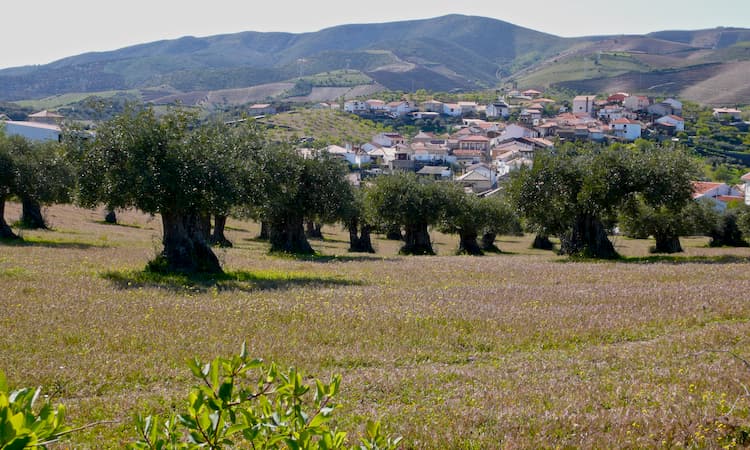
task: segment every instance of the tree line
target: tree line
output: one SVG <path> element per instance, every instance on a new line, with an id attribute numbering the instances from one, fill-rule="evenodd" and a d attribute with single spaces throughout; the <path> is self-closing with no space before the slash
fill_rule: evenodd
<path id="1" fill-rule="evenodd" d="M 152 270 L 221 273 L 222 268 L 211 246 L 232 244 L 223 233 L 227 217 L 250 218 L 262 223 L 262 235 L 270 241 L 271 252 L 314 253 L 307 236 L 320 231 L 320 224 L 343 224 L 350 234 L 350 251 L 374 252 L 371 235 L 377 232 L 402 241 L 401 254 L 434 255 L 430 229 L 459 235 L 458 252 L 473 255 L 499 251 L 495 244 L 496 235 L 536 232 L 535 244 L 549 246 L 551 236 L 560 239 L 559 253 L 609 259 L 618 256 L 608 236 L 617 229 L 635 237 L 655 236 L 657 252 L 681 251 L 679 237 L 688 234 L 710 234 L 716 243 L 742 243 L 740 228 L 748 221 L 747 214 L 722 215 L 692 200 L 692 181 L 699 176 L 697 161 L 685 149 L 642 141 L 628 145 L 564 144 L 553 151 L 537 153 L 532 167 L 515 173 L 498 194 L 484 198 L 469 194 L 457 183 L 432 181 L 410 174 L 380 176 L 358 188 L 347 180 L 347 165 L 322 151 L 302 156 L 290 143 L 272 142 L 252 120 L 232 122 L 202 122 L 194 114 L 177 108 L 159 116 L 150 108 L 131 108 L 98 126 L 95 138 L 69 129 L 63 143 L 33 143 L 19 137 L 0 135 L 0 233 L 4 239 L 19 238 L 4 220 L 4 202 L 12 196 L 23 202 L 22 223 L 30 227 L 45 226 L 40 204 L 75 201 L 84 207 L 106 206 L 110 212 L 120 208 L 135 208 L 162 218 L 163 250 L 149 265 Z"/>

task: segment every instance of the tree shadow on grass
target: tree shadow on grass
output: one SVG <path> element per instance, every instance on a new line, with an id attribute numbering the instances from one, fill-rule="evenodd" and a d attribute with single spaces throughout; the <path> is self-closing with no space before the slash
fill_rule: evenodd
<path id="1" fill-rule="evenodd" d="M 142 225 L 127 223 L 119 222 L 113 223 L 107 222 L 104 220 L 95 220 L 97 221 L 92 221 L 97 224 L 115 227 L 120 227 L 138 229 L 145 229 L 145 227 L 141 226 Z"/>
<path id="2" fill-rule="evenodd" d="M 140 271 L 111 271 L 103 273 L 102 277 L 112 282 L 120 289 L 134 289 L 144 287 L 162 288 L 174 291 L 203 292 L 213 289 L 222 291 L 227 290 L 235 290 L 247 292 L 262 290 L 275 290 L 290 289 L 296 287 L 326 287 L 364 285 L 361 281 L 351 280 L 336 276 L 324 276 L 299 272 L 287 272 L 274 270 L 260 271 L 242 271 L 226 272 L 222 274 L 174 273 L 165 274 L 145 270 Z"/>
<path id="3" fill-rule="evenodd" d="M 750 257 L 734 255 L 704 256 L 684 256 L 662 255 L 653 255 L 644 257 L 626 257 L 615 261 L 626 263 L 644 264 L 655 263 L 682 264 L 725 264 L 746 263 L 750 262 Z"/>
<path id="4" fill-rule="evenodd" d="M 568 257 L 556 260 L 557 262 L 566 263 L 574 263 L 578 262 L 593 263 L 614 263 L 637 264 L 655 264 L 657 263 L 679 265 L 684 264 L 729 264 L 746 263 L 750 262 L 750 257 L 734 255 L 702 256 L 685 256 L 663 255 L 651 255 L 653 256 L 635 257 L 622 257 L 610 259 L 598 259 L 588 258 Z"/>
<path id="5" fill-rule="evenodd" d="M 347 255 L 343 256 L 339 255 L 325 255 L 317 253 L 313 254 L 296 254 L 280 252 L 270 252 L 269 255 L 281 258 L 285 258 L 300 261 L 306 261 L 320 263 L 347 262 L 356 262 L 379 261 L 387 262 L 396 261 L 398 258 L 386 257 L 382 257 L 375 254 L 365 254 L 353 256 Z"/>
<path id="6" fill-rule="evenodd" d="M 0 245 L 19 247 L 41 247 L 67 249 L 78 249 L 103 248 L 107 247 L 106 245 L 83 242 L 75 241 L 49 240 L 44 239 L 30 238 L 27 237 L 22 239 L 0 239 Z"/>

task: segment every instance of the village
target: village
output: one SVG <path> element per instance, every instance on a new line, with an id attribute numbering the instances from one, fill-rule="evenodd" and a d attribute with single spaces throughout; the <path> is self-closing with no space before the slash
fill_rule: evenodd
<path id="1" fill-rule="evenodd" d="M 406 117 L 425 120 L 447 117 L 461 120 L 450 133 L 442 135 L 421 131 L 410 139 L 393 131 L 376 134 L 370 142 L 326 146 L 327 151 L 344 159 L 353 168 L 367 168 L 355 173 L 355 180 L 368 176 L 399 171 L 411 171 L 422 177 L 459 182 L 468 191 L 483 197 L 498 192 L 499 183 L 513 171 L 532 165 L 535 152 L 553 150 L 556 142 L 575 141 L 589 141 L 597 143 L 632 142 L 643 137 L 676 143 L 685 138 L 685 123 L 682 102 L 671 97 L 657 102 L 645 96 L 616 93 L 603 98 L 591 95 L 580 95 L 573 98 L 569 108 L 545 97 L 542 92 L 530 89 L 521 92 L 512 91 L 487 105 L 470 102 L 444 103 L 436 100 L 414 103 L 405 100 L 387 103 L 377 99 L 345 101 L 342 108 L 348 113 L 365 116 L 381 114 L 393 118 Z M 729 202 L 737 201 L 750 205 L 750 189 L 746 191 L 744 182 L 750 181 L 749 173 L 741 184 L 731 185 L 719 182 L 696 181 L 694 198 L 711 199 L 719 210 L 724 210 Z M 747 122 L 743 122 L 740 110 L 732 108 L 713 108 L 713 117 L 721 122 L 741 128 L 747 128 Z M 318 108 L 340 108 L 339 104 L 318 104 Z M 258 110 L 268 114 L 268 105 L 255 105 Z"/>
<path id="2" fill-rule="evenodd" d="M 451 103 L 430 100 L 418 103 L 405 100 L 390 102 L 376 99 L 344 101 L 343 105 L 336 103 L 318 103 L 312 108 L 342 110 L 347 113 L 365 117 L 382 116 L 395 119 L 407 117 L 413 120 L 448 118 L 455 122 L 449 133 L 439 135 L 421 130 L 410 139 L 397 132 L 383 132 L 373 136 L 370 141 L 326 146 L 323 150 L 345 161 L 351 168 L 350 180 L 356 185 L 366 178 L 385 173 L 413 172 L 422 177 L 459 183 L 468 192 L 483 197 L 498 193 L 500 183 L 514 171 L 532 165 L 535 152 L 553 150 L 556 142 L 575 141 L 589 141 L 599 143 L 632 142 L 643 137 L 679 142 L 685 131 L 682 102 L 671 97 L 658 102 L 648 97 L 620 92 L 604 97 L 589 95 L 576 95 L 568 106 L 543 96 L 543 92 L 530 89 L 522 91 L 511 91 L 488 104 L 466 101 Z M 63 115 L 45 110 L 30 115 L 26 121 L 16 121 L 0 116 L 0 122 L 8 135 L 18 134 L 34 141 L 61 140 Z M 742 179 L 743 183 L 732 185 L 719 182 L 695 181 L 694 198 L 711 199 L 719 210 L 724 210 L 729 202 L 740 202 L 750 205 L 750 189 L 744 189 L 750 178 L 749 172 Z M 740 110 L 732 108 L 713 108 L 713 117 L 725 124 L 747 128 Z M 273 104 L 253 104 L 246 109 L 248 113 L 260 120 L 277 113 Z M 302 154 L 313 154 L 312 148 L 298 148 Z"/>

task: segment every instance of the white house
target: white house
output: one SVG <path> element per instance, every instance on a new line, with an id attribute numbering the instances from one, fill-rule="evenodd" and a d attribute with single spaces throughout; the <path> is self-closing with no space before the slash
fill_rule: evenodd
<path id="1" fill-rule="evenodd" d="M 252 104 L 248 109 L 247 113 L 251 116 L 276 114 L 276 109 L 273 105 L 269 104 Z"/>
<path id="2" fill-rule="evenodd" d="M 594 109 L 594 104 L 596 97 L 592 95 L 581 95 L 577 96 L 573 99 L 572 112 L 575 114 L 586 114 L 593 117 Z"/>
<path id="3" fill-rule="evenodd" d="M 394 102 L 391 102 L 387 104 L 388 109 L 388 113 L 395 117 L 399 117 L 404 116 L 408 114 L 412 111 L 412 107 L 408 101 L 398 101 Z"/>
<path id="4" fill-rule="evenodd" d="M 4 130 L 5 134 L 10 136 L 15 135 L 21 136 L 33 141 L 60 141 L 62 133 L 61 128 L 57 125 L 41 122 L 19 121 L 6 121 L 0 123 L 0 127 Z"/>
<path id="5" fill-rule="evenodd" d="M 380 133 L 373 138 L 373 142 L 382 146 L 387 147 L 394 147 L 400 144 L 405 144 L 406 139 L 398 133 L 384 132 L 385 133 Z"/>
<path id="6" fill-rule="evenodd" d="M 478 110 L 478 106 L 476 102 L 463 101 L 459 101 L 458 104 L 462 114 L 467 115 L 477 113 Z"/>
<path id="7" fill-rule="evenodd" d="M 502 117 L 505 118 L 509 117 L 510 113 L 509 105 L 503 101 L 498 101 L 494 102 L 486 106 L 486 114 L 488 118 Z"/>
<path id="8" fill-rule="evenodd" d="M 627 141 L 633 141 L 641 137 L 642 130 L 642 126 L 640 122 L 630 120 L 626 118 L 624 118 L 613 121 L 612 126 L 613 134 L 617 137 L 621 138 Z"/>
<path id="9" fill-rule="evenodd" d="M 443 113 L 443 102 L 435 100 L 429 100 L 421 103 L 420 106 L 421 110 L 426 112 L 430 112 Z"/>
<path id="10" fill-rule="evenodd" d="M 732 201 L 743 201 L 747 202 L 746 195 L 745 196 L 736 188 L 723 183 L 694 181 L 692 199 L 700 201 L 709 201 L 713 203 L 716 210 L 723 211 L 727 208 L 727 204 Z"/>
<path id="11" fill-rule="evenodd" d="M 501 140 L 506 140 L 514 138 L 520 138 L 524 137 L 529 138 L 538 137 L 539 133 L 537 131 L 515 124 L 509 124 L 504 130 L 500 137 Z"/>
<path id="12" fill-rule="evenodd" d="M 607 105 L 599 110 L 597 114 L 598 118 L 601 120 L 613 121 L 625 117 L 624 112 L 624 108 L 618 105 Z"/>
<path id="13" fill-rule="evenodd" d="M 365 101 L 366 109 L 372 112 L 381 112 L 388 111 L 388 106 L 384 101 L 376 99 L 370 99 Z"/>
<path id="14" fill-rule="evenodd" d="M 673 127 L 676 132 L 684 131 L 685 127 L 685 122 L 683 118 L 675 115 L 667 115 L 656 120 L 655 123 L 668 126 Z"/>
<path id="15" fill-rule="evenodd" d="M 451 169 L 452 168 L 440 166 L 425 166 L 415 173 L 419 175 L 428 177 L 436 179 L 449 180 L 453 177 L 453 173 Z"/>
<path id="16" fill-rule="evenodd" d="M 492 175 L 488 176 L 488 172 L 485 170 L 479 170 L 473 169 L 467 171 L 465 174 L 455 179 L 456 182 L 464 186 L 464 188 L 470 188 L 475 193 L 485 192 L 496 186 L 496 181 L 494 184 L 492 179 L 496 179 L 496 175 L 492 169 L 488 169 Z M 474 164 L 468 167 L 476 167 L 478 164 Z"/>
<path id="17" fill-rule="evenodd" d="M 741 120 L 741 111 L 737 109 L 731 108 L 713 108 L 713 116 L 719 120 Z"/>
<path id="18" fill-rule="evenodd" d="M 360 113 L 367 111 L 368 107 L 366 103 L 362 101 L 354 100 L 349 100 L 344 103 L 344 111 L 355 114 Z"/>
<path id="19" fill-rule="evenodd" d="M 329 145 L 325 150 L 332 155 L 341 157 L 347 161 L 351 165 L 357 166 L 371 162 L 371 156 L 364 152 L 358 152 L 349 147 L 343 147 L 335 145 Z"/>
<path id="20" fill-rule="evenodd" d="M 461 107 L 457 104 L 451 103 L 444 103 L 443 106 L 443 114 L 453 117 L 459 117 L 463 114 L 462 113 Z"/>

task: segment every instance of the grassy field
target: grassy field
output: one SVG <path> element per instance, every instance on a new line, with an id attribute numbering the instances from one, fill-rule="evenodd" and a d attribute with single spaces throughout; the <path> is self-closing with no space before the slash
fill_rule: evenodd
<path id="1" fill-rule="evenodd" d="M 611 77 L 630 72 L 637 72 L 646 71 L 650 68 L 626 52 L 610 52 L 597 55 L 590 55 L 568 59 L 559 62 L 555 61 L 546 65 L 543 69 L 535 71 L 519 79 L 523 85 L 536 86 L 548 86 L 552 84 L 565 81 L 582 80 L 593 78 Z"/>
<path id="2" fill-rule="evenodd" d="M 277 140 L 287 140 L 294 136 L 298 137 L 309 136 L 313 137 L 317 140 L 330 144 L 343 145 L 347 143 L 358 145 L 370 141 L 377 134 L 386 130 L 382 125 L 367 120 L 363 120 L 353 115 L 333 110 L 306 109 L 287 112 L 266 117 L 262 122 L 276 127 L 269 129 L 268 133 L 271 138 Z"/>
<path id="3" fill-rule="evenodd" d="M 0 244 L 0 366 L 13 386 L 43 386 L 45 394 L 69 406 L 69 422 L 76 426 L 102 420 L 115 421 L 79 432 L 63 448 L 120 448 L 134 436 L 132 417 L 138 411 L 169 411 L 180 403 L 192 382 L 185 358 L 233 354 L 245 339 L 251 355 L 298 367 L 317 378 L 343 373 L 339 425 L 360 434 L 368 417 L 381 418 L 390 432 L 404 436 L 405 448 L 729 448 L 750 430 L 750 369 L 739 357 L 750 360 L 749 249 L 708 249 L 703 239 L 685 239 L 686 254 L 677 259 L 645 260 L 650 242 L 616 238 L 618 251 L 633 258 L 618 262 L 569 262 L 551 253 L 529 250 L 530 237 L 500 239 L 499 246 L 506 254 L 481 257 L 450 257 L 457 244 L 456 237 L 434 234 L 438 257 L 398 257 L 398 243 L 377 239 L 378 255 L 347 254 L 346 235 L 337 227 L 324 228 L 326 240 L 311 242 L 324 255 L 310 260 L 267 256 L 267 244 L 254 239 L 258 226 L 232 220 L 228 234 L 236 247 L 218 252 L 226 270 L 236 276 L 234 282 L 195 283 L 177 278 L 153 282 L 139 272 L 159 248 L 160 220 L 133 212 L 120 213 L 121 226 L 101 224 L 102 213 L 67 206 L 49 208 L 46 213 L 54 231 L 24 233 L 25 245 Z M 10 204 L 7 215 L 12 222 L 19 214 L 18 205 Z"/>
<path id="4" fill-rule="evenodd" d="M 108 91 L 84 93 L 71 93 L 58 95 L 36 100 L 28 100 L 16 101 L 15 103 L 25 107 L 29 107 L 37 111 L 47 109 L 54 109 L 81 101 L 89 97 L 94 96 L 102 98 L 107 98 L 112 97 L 120 93 L 126 93 L 140 96 L 139 90 L 130 90 L 128 91 Z"/>

